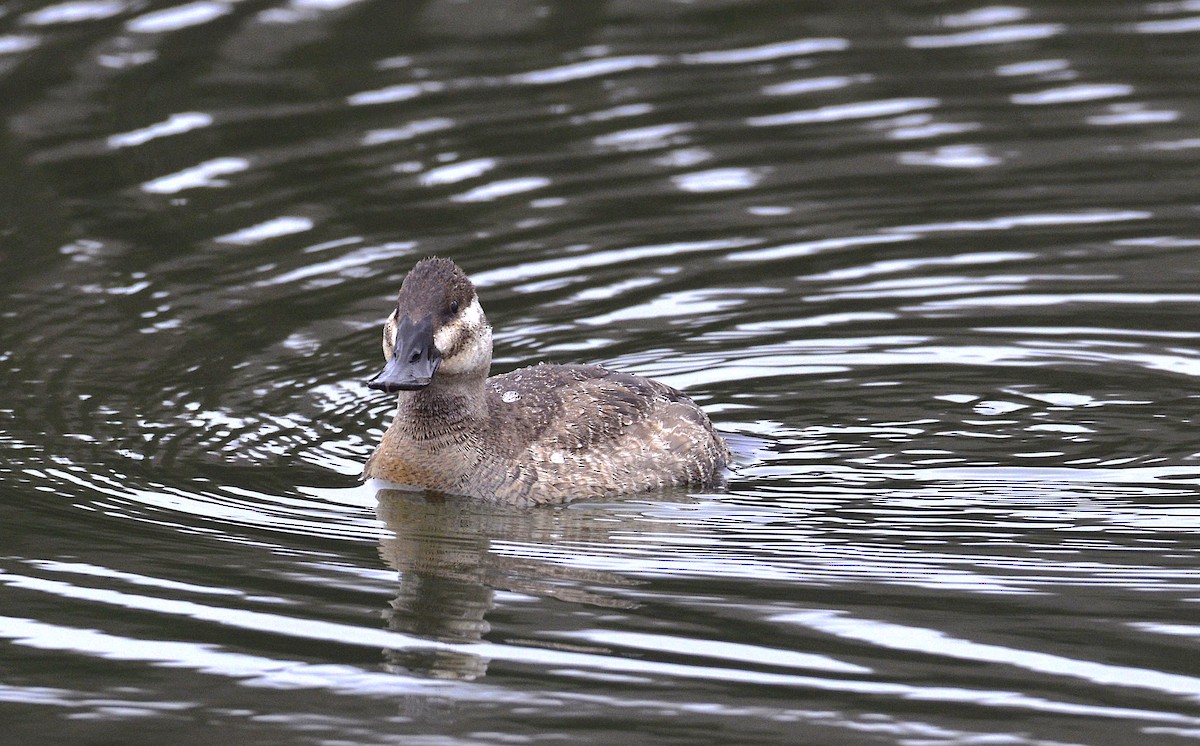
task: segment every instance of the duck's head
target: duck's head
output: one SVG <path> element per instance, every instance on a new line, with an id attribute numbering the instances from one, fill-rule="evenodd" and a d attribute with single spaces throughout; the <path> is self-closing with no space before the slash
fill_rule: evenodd
<path id="1" fill-rule="evenodd" d="M 368 382 L 368 387 L 386 392 L 421 389 L 431 385 L 436 374 L 439 380 L 449 377 L 486 377 L 491 364 L 492 346 L 491 328 L 479 303 L 474 286 L 464 272 L 449 259 L 429 258 L 417 263 L 405 278 L 400 289 L 396 306 L 385 322 L 383 337 L 383 350 L 386 362 L 384 370 Z"/>

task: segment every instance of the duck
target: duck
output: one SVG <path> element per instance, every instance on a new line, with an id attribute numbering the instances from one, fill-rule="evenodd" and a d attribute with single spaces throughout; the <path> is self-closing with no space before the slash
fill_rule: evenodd
<path id="1" fill-rule="evenodd" d="M 493 351 L 492 329 L 470 278 L 450 259 L 431 257 L 417 262 L 403 279 L 395 305 L 383 326 L 384 369 L 366 383 L 370 389 L 397 396 L 396 414 L 363 468 L 363 478 L 425 492 L 514 505 L 559 504 L 582 498 L 599 498 L 673 488 L 717 488 L 723 481 L 732 453 L 705 413 L 687 395 L 660 381 L 591 364 L 538 364 L 489 377 Z"/>

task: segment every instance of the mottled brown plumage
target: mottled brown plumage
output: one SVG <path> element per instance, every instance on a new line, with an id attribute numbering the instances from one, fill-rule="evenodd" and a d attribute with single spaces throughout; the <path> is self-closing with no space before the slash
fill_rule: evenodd
<path id="1" fill-rule="evenodd" d="M 708 487 L 719 483 L 731 456 L 705 414 L 687 396 L 660 382 L 591 365 L 539 365 L 487 378 L 491 357 L 491 331 L 469 279 L 455 264 L 442 258 L 420 261 L 404 280 L 396 307 L 385 326 L 383 347 L 389 366 L 369 385 L 382 390 L 399 392 L 397 415 L 365 467 L 363 476 L 436 491 L 512 503 L 549 503 L 680 486 Z"/>

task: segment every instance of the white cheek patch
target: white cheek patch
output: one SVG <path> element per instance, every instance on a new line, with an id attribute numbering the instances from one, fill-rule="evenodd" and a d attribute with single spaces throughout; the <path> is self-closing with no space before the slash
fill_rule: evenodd
<path id="1" fill-rule="evenodd" d="M 385 360 L 391 360 L 394 353 L 395 345 L 395 338 L 397 330 L 397 323 L 396 312 L 394 311 L 388 317 L 385 322 L 382 344 Z"/>
<path id="2" fill-rule="evenodd" d="M 437 331 L 433 337 L 438 350 L 453 350 L 460 341 L 462 345 L 453 356 L 444 358 L 439 370 L 445 373 L 454 374 L 477 372 L 481 370 L 485 374 L 490 366 L 492 341 L 491 329 L 476 298 L 469 305 L 463 309 L 453 322 Z"/>
<path id="3" fill-rule="evenodd" d="M 451 358 L 444 360 L 440 368 L 442 372 L 452 374 L 481 373 L 485 376 L 490 367 L 492 350 L 492 337 L 490 327 L 484 326 L 479 334 L 472 337 L 468 344 L 463 347 L 460 352 Z"/>
<path id="4" fill-rule="evenodd" d="M 486 320 L 481 306 L 476 297 L 470 302 L 451 323 L 438 329 L 434 336 L 435 347 L 440 351 L 447 351 L 453 349 L 461 336 L 465 334 L 469 337 L 477 333 L 482 326 L 486 325 Z"/>

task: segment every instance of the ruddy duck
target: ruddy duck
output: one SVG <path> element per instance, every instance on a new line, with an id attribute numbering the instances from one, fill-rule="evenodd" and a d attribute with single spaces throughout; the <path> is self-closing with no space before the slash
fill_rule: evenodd
<path id="1" fill-rule="evenodd" d="M 470 280 L 458 266 L 447 259 L 431 258 L 418 262 L 403 280 L 396 306 L 384 325 L 383 349 L 387 367 L 367 384 L 373 389 L 398 394 L 398 408 L 393 421 L 364 468 L 363 476 L 423 489 L 509 503 L 550 503 L 681 486 L 711 487 L 721 482 L 731 451 L 701 409 L 685 395 L 661 382 L 592 365 L 538 365 L 487 378 L 492 358 L 492 332 Z"/>

